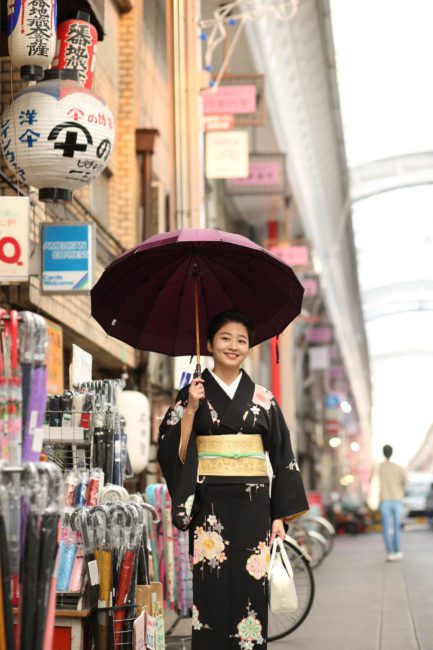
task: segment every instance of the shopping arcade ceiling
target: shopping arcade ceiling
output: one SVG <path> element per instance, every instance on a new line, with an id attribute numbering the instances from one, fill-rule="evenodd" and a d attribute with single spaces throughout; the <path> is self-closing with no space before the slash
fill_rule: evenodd
<path id="1" fill-rule="evenodd" d="M 408 452 L 409 456 L 415 451 L 433 418 L 427 387 L 433 347 L 433 144 L 431 121 L 433 93 L 428 83 L 433 46 L 431 42 L 429 25 L 433 19 L 433 4 L 424 0 L 416 2 L 416 11 L 401 0 L 366 1 L 361 4 L 338 0 L 331 0 L 331 6 L 345 144 L 349 168 L 352 209 L 361 293 L 376 400 L 376 429 L 392 430 L 395 405 L 402 398 L 395 438 L 401 442 L 407 430 L 411 432 L 412 445 Z M 380 413 L 382 403 L 387 405 L 388 417 Z M 394 403 L 386 396 L 394 392 Z"/>

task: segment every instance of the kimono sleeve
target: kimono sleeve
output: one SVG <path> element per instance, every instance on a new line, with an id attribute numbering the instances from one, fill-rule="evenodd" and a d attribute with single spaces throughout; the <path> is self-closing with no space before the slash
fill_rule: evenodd
<path id="1" fill-rule="evenodd" d="M 170 407 L 165 415 L 159 431 L 157 458 L 164 476 L 172 502 L 172 519 L 175 526 L 183 531 L 187 529 L 193 516 L 193 509 L 197 478 L 198 466 L 198 459 L 194 429 L 191 434 L 184 462 L 180 461 L 179 450 L 181 435 L 181 420 L 188 401 L 188 386 L 179 392 L 174 405 Z"/>
<path id="2" fill-rule="evenodd" d="M 299 516 L 309 510 L 309 507 L 300 471 L 292 449 L 290 434 L 281 410 L 274 400 L 270 412 L 270 459 L 273 470 L 273 475 L 271 497 L 271 513 L 272 519 L 282 519 L 287 522 Z"/>

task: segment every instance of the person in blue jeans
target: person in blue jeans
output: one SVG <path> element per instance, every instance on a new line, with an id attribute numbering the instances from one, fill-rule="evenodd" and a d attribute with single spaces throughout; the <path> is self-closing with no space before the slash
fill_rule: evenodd
<path id="1" fill-rule="evenodd" d="M 404 468 L 390 460 L 393 453 L 393 448 L 389 445 L 383 446 L 383 453 L 386 460 L 379 465 L 380 493 L 380 511 L 381 515 L 384 540 L 387 554 L 387 561 L 396 561 L 403 558 L 403 553 L 400 546 L 400 536 L 402 501 L 407 481 L 407 475 Z"/>

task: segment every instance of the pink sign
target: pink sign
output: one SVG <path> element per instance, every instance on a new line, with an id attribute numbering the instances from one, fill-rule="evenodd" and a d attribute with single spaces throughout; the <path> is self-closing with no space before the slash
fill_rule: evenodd
<path id="1" fill-rule="evenodd" d="M 307 333 L 307 339 L 308 343 L 315 343 L 320 344 L 331 343 L 333 339 L 333 331 L 331 327 L 317 327 L 310 329 Z"/>
<path id="2" fill-rule="evenodd" d="M 334 366 L 329 369 L 329 377 L 334 380 L 337 380 L 344 379 L 344 370 L 342 366 Z"/>
<path id="3" fill-rule="evenodd" d="M 255 85 L 227 85 L 225 86 L 220 86 L 216 91 L 208 90 L 202 93 L 204 115 L 227 114 L 251 114 L 256 112 L 257 108 L 256 94 L 257 92 Z"/>
<path id="4" fill-rule="evenodd" d="M 281 176 L 281 169 L 282 171 L 281 161 L 277 160 L 269 160 L 267 161 L 250 161 L 249 168 L 249 176 L 244 179 L 234 179 L 230 181 L 229 185 L 244 186 L 270 186 L 281 185 L 282 181 Z"/>
<path id="5" fill-rule="evenodd" d="M 305 290 L 305 297 L 314 297 L 317 295 L 318 291 L 318 283 L 316 279 L 310 278 L 306 278 L 301 280 L 301 284 L 302 284 Z"/>
<path id="6" fill-rule="evenodd" d="M 338 346 L 334 345 L 335 346 L 331 346 L 330 351 L 330 355 L 332 360 L 338 359 L 340 355 L 339 354 Z"/>
<path id="7" fill-rule="evenodd" d="M 298 246 L 281 245 L 277 246 L 274 246 L 269 249 L 275 255 L 281 259 L 290 266 L 307 266 L 309 263 L 309 251 L 307 246 Z"/>

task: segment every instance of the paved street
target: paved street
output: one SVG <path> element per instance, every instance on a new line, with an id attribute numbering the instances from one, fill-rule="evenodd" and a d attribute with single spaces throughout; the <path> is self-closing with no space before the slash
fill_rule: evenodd
<path id="1" fill-rule="evenodd" d="M 396 563 L 385 562 L 382 539 L 377 533 L 356 537 L 337 537 L 333 553 L 315 573 L 317 592 L 312 611 L 304 624 L 289 637 L 271 645 L 274 650 L 406 650 L 433 650 L 433 532 L 418 527 L 403 534 L 404 561 Z"/>

